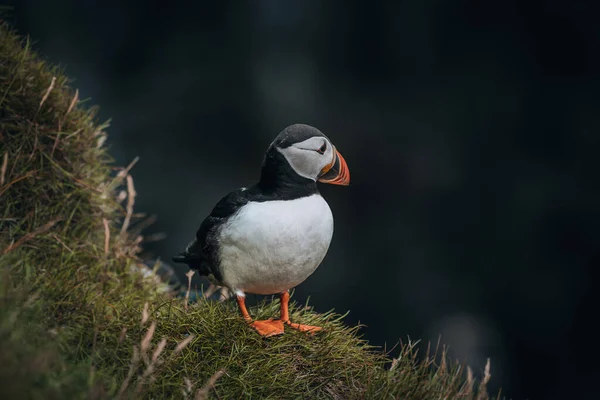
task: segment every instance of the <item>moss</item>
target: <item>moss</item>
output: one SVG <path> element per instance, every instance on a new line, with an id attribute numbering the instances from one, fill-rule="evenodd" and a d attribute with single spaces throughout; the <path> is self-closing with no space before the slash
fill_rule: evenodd
<path id="1" fill-rule="evenodd" d="M 135 272 L 141 236 L 132 209 L 135 190 L 129 169 L 113 167 L 104 144 L 106 124 L 98 123 L 94 109 L 84 106 L 60 69 L 46 64 L 31 49 L 31 45 L 4 24 L 0 26 L 0 163 L 0 398 L 103 398 L 126 397 L 170 398 L 328 398 L 399 398 L 422 399 L 453 398 L 488 398 L 483 384 L 477 385 L 461 365 L 447 361 L 445 354 L 418 357 L 415 343 L 401 344 L 398 358 L 392 360 L 359 337 L 359 327 L 345 327 L 341 316 L 331 312 L 319 314 L 304 305 L 292 304 L 291 312 L 296 321 L 325 326 L 325 331 L 312 337 L 292 330 L 280 337 L 263 339 L 245 325 L 232 302 L 201 301 L 187 307 L 182 299 L 158 290 L 156 283 Z M 278 302 L 262 302 L 249 311 L 257 317 L 276 316 Z M 128 193 L 127 205 L 121 204 Z"/>

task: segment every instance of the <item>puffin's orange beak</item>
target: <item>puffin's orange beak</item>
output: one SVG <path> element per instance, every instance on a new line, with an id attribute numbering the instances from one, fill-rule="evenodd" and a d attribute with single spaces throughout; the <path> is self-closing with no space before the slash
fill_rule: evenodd
<path id="1" fill-rule="evenodd" d="M 344 159 L 340 153 L 334 147 L 334 156 L 332 162 L 322 169 L 321 174 L 318 180 L 319 182 L 338 185 L 348 186 L 350 182 L 350 173 L 347 165 Z"/>

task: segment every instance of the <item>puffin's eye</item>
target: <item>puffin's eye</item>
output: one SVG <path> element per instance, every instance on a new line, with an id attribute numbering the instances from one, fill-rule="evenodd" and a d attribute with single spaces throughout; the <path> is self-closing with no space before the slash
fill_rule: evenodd
<path id="1" fill-rule="evenodd" d="M 326 142 L 317 150 L 316 151 L 320 154 L 324 154 L 324 151 L 325 153 L 327 147 L 326 146 Z"/>

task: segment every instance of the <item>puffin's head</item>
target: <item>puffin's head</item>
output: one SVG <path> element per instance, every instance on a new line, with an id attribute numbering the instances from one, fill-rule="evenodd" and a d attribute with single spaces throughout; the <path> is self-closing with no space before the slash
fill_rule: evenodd
<path id="1" fill-rule="evenodd" d="M 350 182 L 350 174 L 345 160 L 328 138 L 320 131 L 312 126 L 301 124 L 294 124 L 284 129 L 276 138 L 271 146 L 277 151 L 282 154 L 294 171 L 299 175 L 306 178 L 325 183 L 348 186 Z"/>

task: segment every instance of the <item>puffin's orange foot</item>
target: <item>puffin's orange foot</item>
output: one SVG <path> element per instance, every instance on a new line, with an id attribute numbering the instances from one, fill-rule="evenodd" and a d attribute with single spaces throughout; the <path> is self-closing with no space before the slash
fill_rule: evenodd
<path id="1" fill-rule="evenodd" d="M 257 320 L 249 323 L 249 325 L 253 327 L 259 334 L 265 337 L 268 337 L 276 335 L 280 335 L 284 333 L 284 326 L 282 321 L 278 319 L 276 320 L 270 319 L 268 320 Z"/>
<path id="2" fill-rule="evenodd" d="M 297 323 L 293 323 L 289 320 L 285 322 L 288 325 L 292 328 L 296 329 L 302 332 L 308 332 L 311 334 L 313 334 L 323 329 L 322 327 L 307 325 Z"/>

